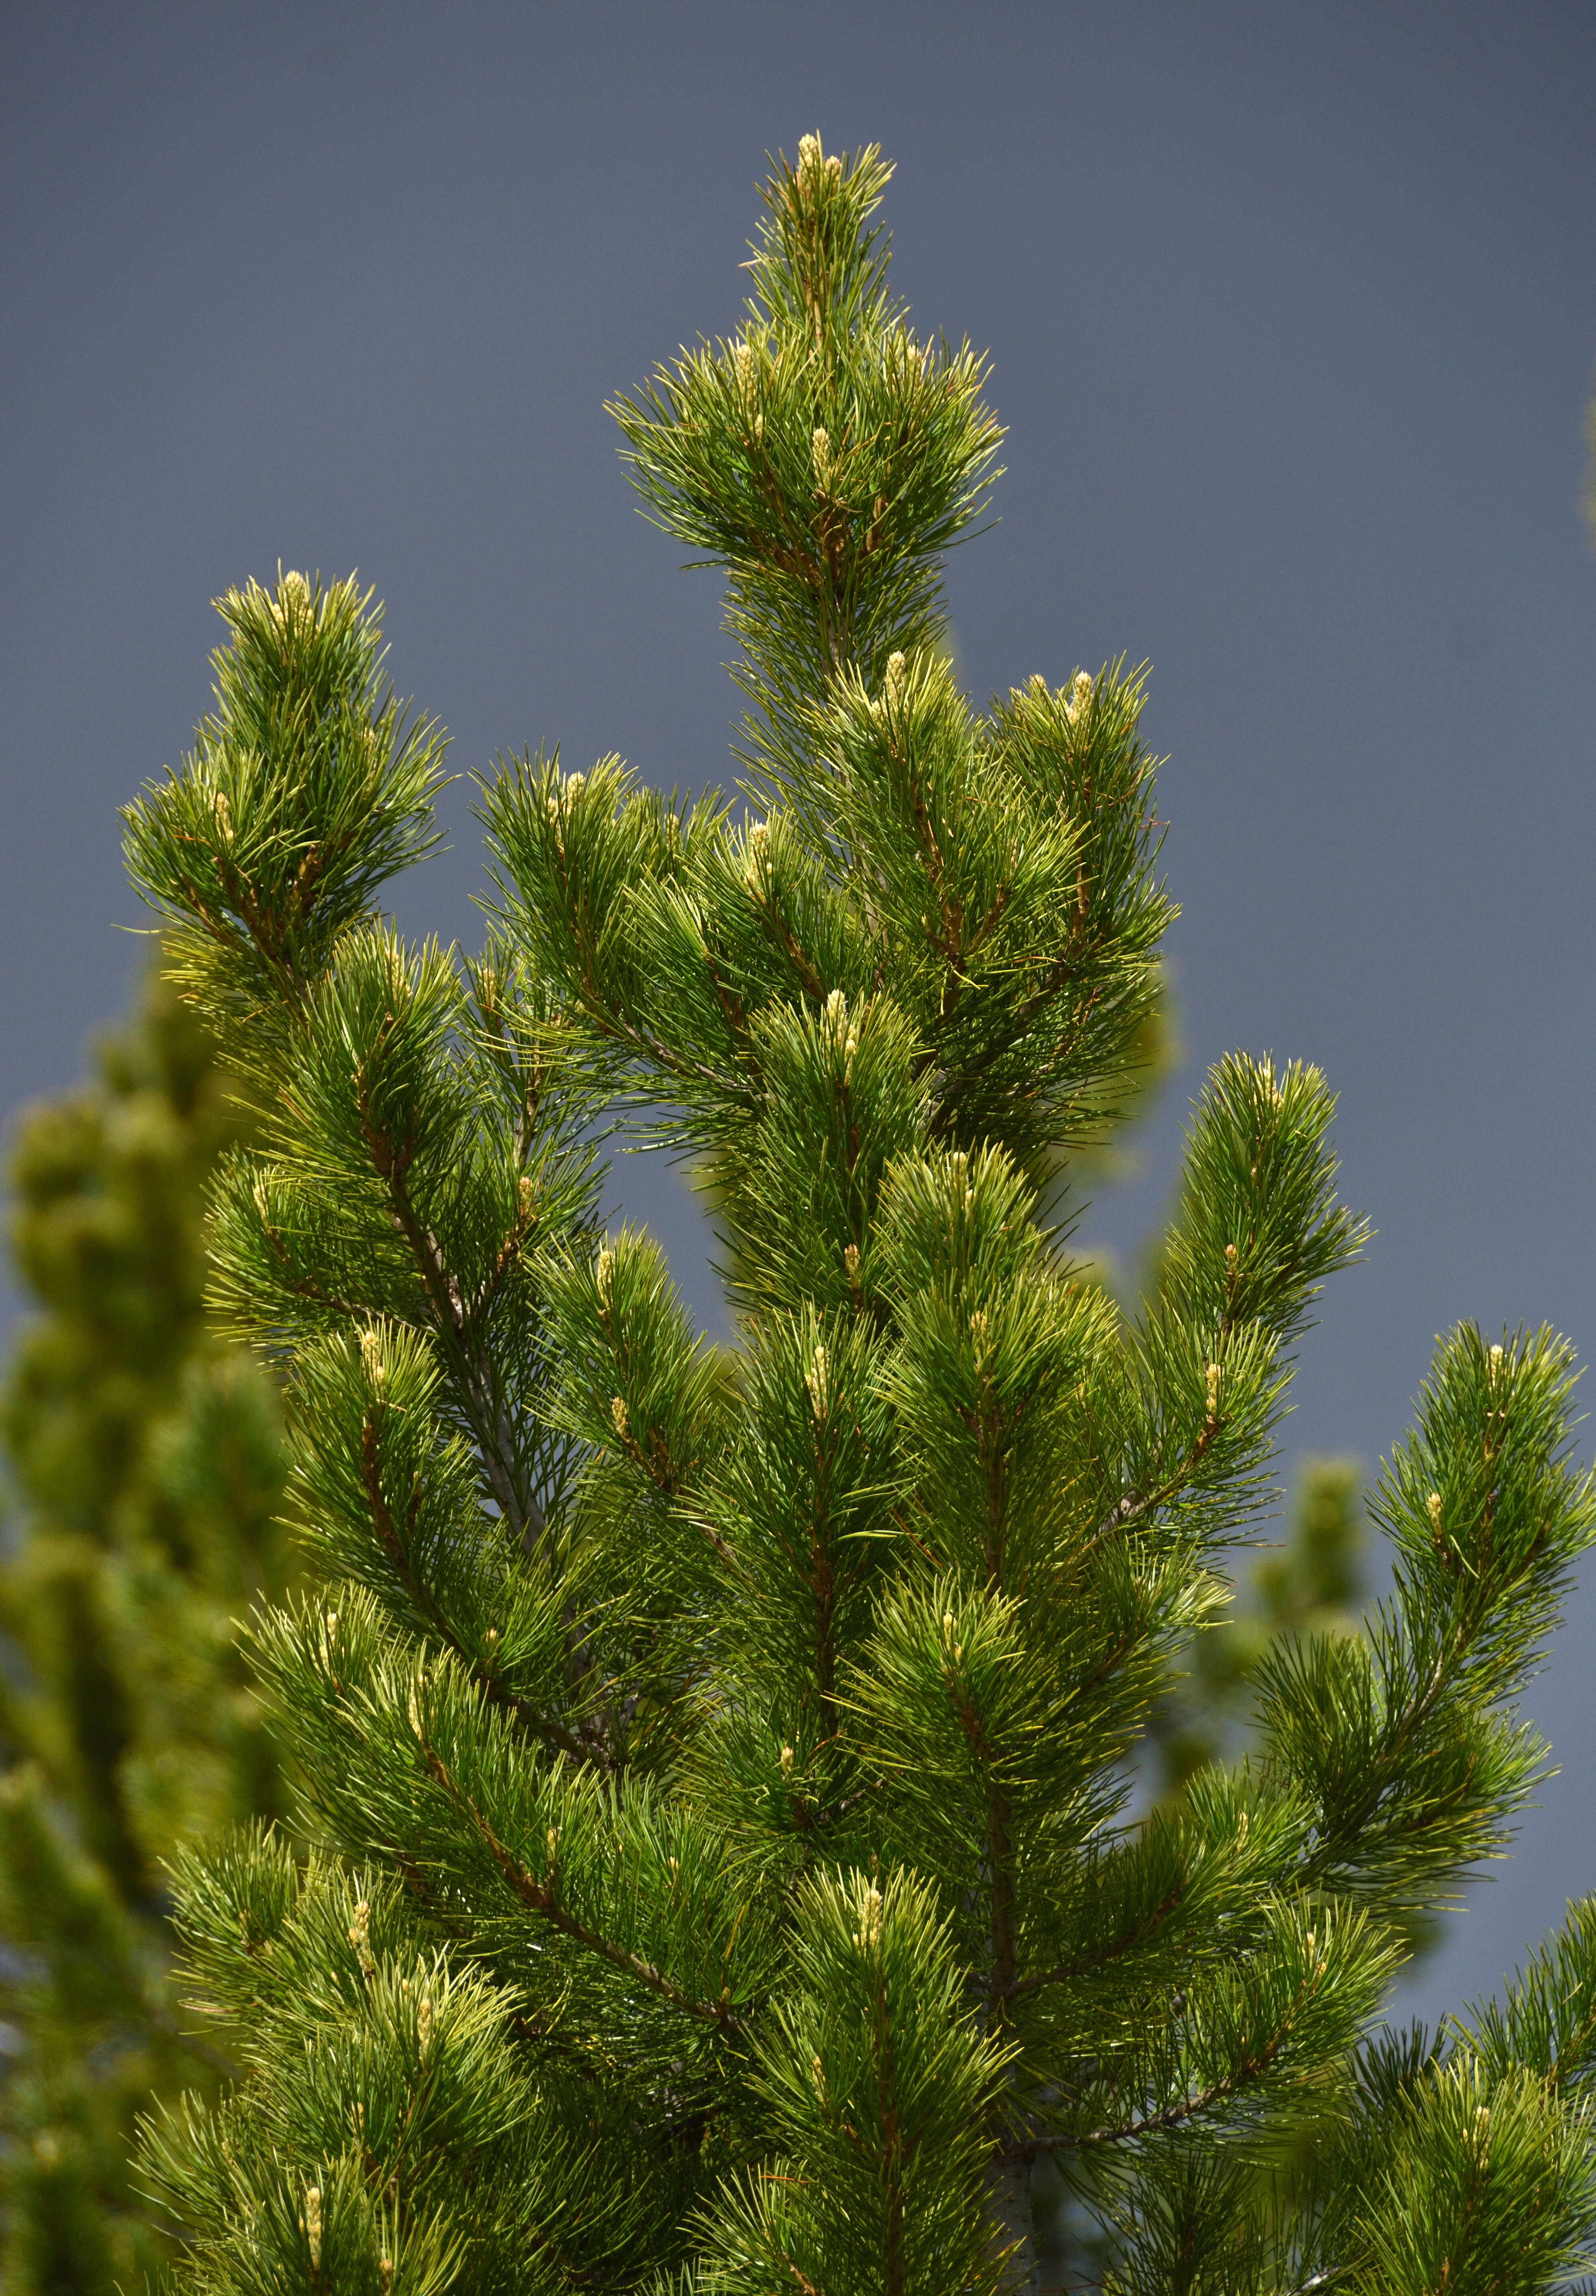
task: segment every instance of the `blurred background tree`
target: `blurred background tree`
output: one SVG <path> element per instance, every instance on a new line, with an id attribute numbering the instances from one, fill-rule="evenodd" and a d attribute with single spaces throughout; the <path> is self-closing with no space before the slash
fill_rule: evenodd
<path id="1" fill-rule="evenodd" d="M 37 1311 L 19 1331 L 0 1399 L 9 1484 L 0 1562 L 0 1972 L 9 2063 L 0 2095 L 0 2278 L 8 2296 L 87 2296 L 137 2287 L 169 2251 L 170 2238 L 132 2188 L 128 2166 L 134 2117 L 152 2095 L 214 2083 L 225 2068 L 187 2027 L 170 1975 L 163 1859 L 177 1843 L 279 1808 L 278 1777 L 238 1647 L 237 1626 L 258 1593 L 283 1591 L 290 1566 L 277 1512 L 283 1481 L 278 1395 L 253 1358 L 213 1332 L 204 1312 L 203 1193 L 218 1158 L 249 1128 L 208 1034 L 152 977 L 128 1022 L 99 1044 L 87 1085 L 23 1115 L 10 1157 L 13 1266 Z"/>
<path id="2" fill-rule="evenodd" d="M 1309 1458 L 1301 1464 L 1282 1543 L 1264 1547 L 1241 1578 L 1236 1600 L 1228 1616 L 1189 1646 L 1183 1672 L 1153 1709 L 1148 1732 L 1156 1766 L 1148 1783 L 1156 1795 L 1178 1794 L 1198 1770 L 1215 1761 L 1231 1761 L 1245 1753 L 1255 1683 L 1263 1660 L 1279 1639 L 1312 1635 L 1360 1632 L 1365 1594 L 1362 1466 L 1352 1458 Z"/>

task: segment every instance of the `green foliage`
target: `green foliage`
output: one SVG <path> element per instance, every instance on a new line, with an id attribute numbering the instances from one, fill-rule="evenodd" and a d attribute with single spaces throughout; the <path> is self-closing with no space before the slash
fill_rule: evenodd
<path id="1" fill-rule="evenodd" d="M 148 2148 L 152 2178 L 178 2214 L 193 2210 L 222 2236 L 201 2237 L 192 2266 L 194 2284 L 214 2291 L 264 2291 L 280 2286 L 278 2258 L 292 2258 L 297 2281 L 369 2291 L 440 2291 L 453 2284 L 464 2243 L 451 2226 L 461 2182 L 468 2182 L 482 2286 L 537 2292 L 567 2285 L 555 2259 L 576 2247 L 599 2269 L 625 2243 L 626 2212 L 598 2194 L 593 2139 L 573 2143 L 558 2127 L 506 2023 L 506 1997 L 422 1945 L 399 1890 L 371 1874 L 294 1863 L 281 1843 L 256 1832 L 190 1874 L 191 1940 L 211 2012 L 235 2038 L 250 2075 L 247 2095 L 210 2115 L 191 2097 L 159 2116 Z M 315 2161 L 308 2178 L 291 2164 Z"/>
<path id="2" fill-rule="evenodd" d="M 717 2196 L 719 2206 L 703 2213 L 704 2284 L 712 2289 L 777 2289 L 810 2284 L 992 2287 L 999 2277 L 983 2233 L 982 2110 L 1001 2070 L 1001 2046 L 974 2033 L 959 2014 L 960 1972 L 931 1889 L 900 1873 L 883 1890 L 867 1876 L 809 1875 L 797 1890 L 791 1997 L 776 2001 L 753 2081 L 783 2152 Z"/>
<path id="3" fill-rule="evenodd" d="M 1364 2045 L 1414 1922 L 1504 1841 L 1544 1758 L 1516 1710 L 1596 1510 L 1569 1457 L 1571 1358 L 1560 1341 L 1454 1332 L 1372 1505 L 1397 1550 L 1393 1594 L 1364 1639 L 1320 1631 L 1311 1603 L 1259 1660 L 1253 1752 L 1138 1819 L 1128 1765 L 1181 1652 L 1224 1612 L 1223 1557 L 1271 1502 L 1271 1464 L 1303 1330 L 1367 1230 L 1338 1201 L 1329 1089 L 1312 1068 L 1233 1056 L 1213 1072 L 1192 1121 L 1180 1211 L 1151 1299 L 1126 1316 L 1041 1213 L 1135 1089 L 1157 1004 L 1164 898 L 1139 675 L 1035 678 L 977 716 L 940 651 L 940 556 L 974 516 L 997 436 L 969 354 L 924 353 L 886 291 L 877 154 L 830 161 L 810 137 L 772 178 L 745 332 L 695 352 L 618 411 L 646 508 L 727 571 L 749 697 L 747 801 L 664 802 L 609 758 L 585 775 L 528 756 L 481 785 L 495 880 L 485 960 L 404 946 L 354 896 L 428 844 L 432 736 L 400 773 L 374 681 L 375 623 L 350 585 L 228 597 L 217 715 L 191 759 L 129 816 L 135 872 L 185 951 L 180 975 L 259 1085 L 262 1137 L 229 1159 L 212 1194 L 218 1299 L 288 1379 L 292 1507 L 321 1582 L 296 1604 L 259 1606 L 251 1634 L 260 1692 L 294 1757 L 309 1857 L 262 1833 L 187 1860 L 179 1899 L 195 2005 L 237 2036 L 239 2090 L 152 2124 L 144 2170 L 193 2232 L 193 2288 L 548 2288 L 920 2296 L 1037 2285 L 1032 2172 L 1050 2159 L 1117 2288 L 1549 2287 L 1584 2243 L 1588 2132 L 1551 1999 L 1582 1997 L 1589 1929 L 1488 2028 L 1401 2054 Z M 706 1160 L 729 1242 L 737 1344 L 717 1352 L 695 1336 L 646 1237 L 600 1234 L 592 1144 L 605 1121 Z M 324 911 L 280 855 L 326 854 L 333 820 L 352 858 Z"/>
<path id="4" fill-rule="evenodd" d="M 162 2234 L 130 2185 L 127 2165 L 135 2114 L 151 2095 L 205 2079 L 212 2054 L 185 2038 L 171 1977 L 164 1860 L 179 1843 L 281 1807 L 277 1772 L 233 1624 L 259 1593 L 283 1586 L 286 1561 L 274 1521 L 283 1476 L 276 1391 L 246 1352 L 218 1345 L 205 1321 L 200 1194 L 218 1158 L 237 1143 L 241 1121 L 210 1037 L 169 989 L 152 983 L 130 1027 L 101 1044 L 95 1083 L 24 1118 L 12 1157 L 13 1251 L 37 1311 L 21 1329 L 0 1405 L 16 1500 L 0 1565 L 0 1619 L 7 1641 L 0 1810 L 0 1933 L 7 1943 L 3 1984 L 18 2052 L 4 2093 L 4 2276 L 8 2290 L 109 2291 L 159 2260 Z"/>
<path id="5" fill-rule="evenodd" d="M 917 340 L 887 284 L 889 249 L 869 224 L 892 171 L 874 146 L 851 158 L 780 162 L 763 190 L 765 214 L 749 268 L 755 291 L 735 342 L 700 343 L 633 398 L 613 403 L 639 496 L 657 523 L 728 573 L 728 627 L 744 650 L 739 681 L 755 707 L 745 727 L 750 761 L 769 790 L 802 808 L 811 786 L 816 701 L 849 672 L 862 695 L 877 692 L 893 651 L 932 657 L 942 633 L 941 557 L 981 512 L 1002 431 L 980 401 L 986 364 L 968 349 Z"/>
<path id="6" fill-rule="evenodd" d="M 438 786 L 440 745 L 432 726 L 409 720 L 381 681 L 380 620 L 352 579 L 325 591 L 293 575 L 270 594 L 253 582 L 220 603 L 234 642 L 214 657 L 219 715 L 201 725 L 186 772 L 127 809 L 128 869 L 140 890 L 172 889 L 172 977 L 197 994 L 217 1021 L 253 1023 L 227 1037 L 233 1057 L 258 1040 L 261 1017 L 293 1002 L 301 983 L 317 976 L 339 932 L 364 913 L 383 881 L 435 846 L 429 800 Z"/>

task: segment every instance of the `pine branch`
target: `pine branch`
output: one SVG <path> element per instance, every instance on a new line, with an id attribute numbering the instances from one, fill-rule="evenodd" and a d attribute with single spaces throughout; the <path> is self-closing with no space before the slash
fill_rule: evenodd
<path id="1" fill-rule="evenodd" d="M 596 1759 L 605 1768 L 612 1767 L 605 1750 L 572 1734 L 558 1720 L 510 1693 L 461 1639 L 432 1592 L 410 1566 L 406 1543 L 399 1539 L 382 1487 L 374 1423 L 368 1416 L 363 1424 L 361 1464 L 373 1529 L 407 1595 L 445 1648 L 459 1660 L 489 1702 L 509 1714 L 543 1742 L 574 1759 Z M 419 1482 L 414 1494 L 408 1530 L 413 1534 L 420 1495 Z"/>
<path id="2" fill-rule="evenodd" d="M 732 2009 L 728 1993 L 717 2002 L 700 2001 L 680 1990 L 652 1964 L 618 1946 L 578 1920 L 560 1903 L 556 1882 L 542 1882 L 500 1842 L 488 1821 L 455 1781 L 423 1733 L 417 1741 L 426 1768 L 486 1848 L 495 1866 L 519 1901 L 557 1931 L 613 1967 L 638 1981 L 681 2014 L 709 2024 L 730 2040 L 743 2038 L 746 2030 L 744 2016 Z"/>

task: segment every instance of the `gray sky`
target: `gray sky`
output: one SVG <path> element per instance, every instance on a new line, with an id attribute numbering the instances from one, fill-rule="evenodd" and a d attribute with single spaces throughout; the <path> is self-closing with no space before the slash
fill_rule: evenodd
<path id="1" fill-rule="evenodd" d="M 818 127 L 830 150 L 876 139 L 900 165 L 887 214 L 916 321 L 991 347 L 1008 444 L 998 529 L 955 557 L 950 596 L 975 693 L 1122 653 L 1154 664 L 1148 734 L 1161 751 L 1185 1063 L 1147 1131 L 1144 1177 L 1094 1210 L 1086 1230 L 1131 1243 L 1164 1203 L 1186 1107 L 1207 1064 L 1231 1046 L 1320 1061 L 1339 1091 L 1346 1191 L 1380 1231 L 1368 1264 L 1338 1281 L 1304 1352 L 1287 1448 L 1381 1454 L 1403 1427 L 1436 1334 L 1459 1318 L 1553 1324 L 1596 1349 L 1596 1242 L 1589 1179 L 1596 562 L 1581 521 L 1582 419 L 1596 355 L 1596 15 L 1588 5 L 715 5 L 95 7 L 12 4 L 0 12 L 5 477 L 0 542 L 5 1106 L 73 1080 L 88 1030 L 123 1003 L 136 955 L 113 809 L 179 753 L 207 702 L 215 593 L 283 565 L 364 574 L 387 600 L 395 681 L 449 726 L 462 773 L 522 743 L 558 739 L 572 767 L 613 748 L 663 785 L 722 779 L 732 707 L 713 577 L 678 575 L 674 547 L 634 516 L 601 402 L 692 334 L 733 326 L 763 154 Z M 1565 1764 L 1495 1884 L 1478 1890 L 1414 1997 L 1427 2011 L 1488 1986 L 1596 1875 L 1596 1738 L 1584 1677 L 1596 1617 L 1595 1566 L 1529 1703 Z M 462 789 L 448 800 L 456 850 L 399 885 L 400 923 L 474 939 L 480 846 Z M 631 1164 L 617 1182 L 629 1209 L 658 1223 L 704 1320 L 720 1319 L 692 1206 L 668 1170 Z"/>

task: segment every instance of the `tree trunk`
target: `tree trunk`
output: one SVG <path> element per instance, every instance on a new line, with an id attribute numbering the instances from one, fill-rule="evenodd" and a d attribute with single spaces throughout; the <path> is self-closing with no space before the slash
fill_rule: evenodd
<path id="1" fill-rule="evenodd" d="M 996 2152 L 988 2166 L 987 2174 L 990 2204 L 996 2234 L 994 2248 L 1012 2251 L 1006 2269 L 1005 2288 L 1015 2296 L 1038 2296 L 1037 2266 L 1033 2237 L 1030 2162 L 1002 2149 Z"/>

